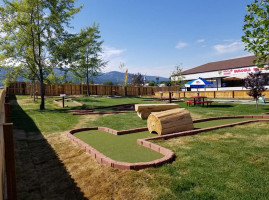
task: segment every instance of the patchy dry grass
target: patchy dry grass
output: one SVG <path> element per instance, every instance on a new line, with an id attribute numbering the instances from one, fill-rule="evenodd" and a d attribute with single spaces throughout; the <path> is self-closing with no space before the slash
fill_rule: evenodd
<path id="1" fill-rule="evenodd" d="M 63 163 L 70 174 L 84 194 L 85 197 L 93 200 L 108 199 L 153 199 L 156 197 L 156 193 L 148 186 L 148 180 L 151 177 L 147 177 L 146 173 L 142 171 L 141 172 L 127 171 L 122 171 L 104 166 L 99 165 L 91 156 L 83 151 L 79 146 L 72 142 L 67 137 L 64 133 L 56 133 L 45 136 L 46 138 L 56 152 L 59 158 Z"/>
<path id="2" fill-rule="evenodd" d="M 41 113 L 38 109 L 38 103 L 32 103 L 24 97 L 19 97 L 20 106 L 13 102 L 12 111 L 14 124 L 19 130 L 15 130 L 16 142 L 16 153 L 19 199 L 32 199 L 36 200 L 43 199 L 107 199 L 111 200 L 148 199 L 167 200 L 190 199 L 267 199 L 269 195 L 268 183 L 269 179 L 269 149 L 268 145 L 269 139 L 269 123 L 255 123 L 216 130 L 191 136 L 155 142 L 174 151 L 178 157 L 172 164 L 167 164 L 161 167 L 138 171 L 122 171 L 99 165 L 93 158 L 82 150 L 79 146 L 68 139 L 64 132 L 75 127 L 82 127 L 92 125 L 100 125 L 111 124 L 111 128 L 121 129 L 130 128 L 137 122 L 139 127 L 143 126 L 145 121 L 136 122 L 135 114 L 111 116 L 75 116 L 62 112 L 66 109 L 56 108 L 48 99 L 47 110 Z M 247 105 L 223 107 L 221 104 L 206 108 L 190 108 L 193 119 L 225 114 L 233 115 L 233 111 L 237 114 L 242 112 L 249 113 Z M 124 121 L 125 127 L 120 126 Z M 259 112 L 264 111 L 264 106 Z"/>

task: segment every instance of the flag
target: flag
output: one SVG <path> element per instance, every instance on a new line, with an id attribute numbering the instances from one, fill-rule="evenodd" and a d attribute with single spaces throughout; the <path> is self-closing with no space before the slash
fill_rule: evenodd
<path id="1" fill-rule="evenodd" d="M 125 87 L 127 83 L 128 74 L 128 70 L 127 68 L 125 75 Z"/>

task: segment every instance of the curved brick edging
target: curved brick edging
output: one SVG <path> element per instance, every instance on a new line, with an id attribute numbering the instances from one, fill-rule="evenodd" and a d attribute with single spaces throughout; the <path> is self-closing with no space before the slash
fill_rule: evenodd
<path id="1" fill-rule="evenodd" d="M 92 130 L 98 130 L 105 131 L 112 134 L 116 135 L 120 135 L 138 132 L 146 131 L 147 127 L 140 128 L 120 131 L 104 127 L 94 127 L 74 129 L 67 132 L 67 136 L 82 147 L 88 153 L 94 158 L 96 159 L 99 164 L 123 170 L 138 170 L 147 168 L 152 167 L 157 167 L 163 164 L 172 162 L 175 158 L 175 154 L 170 150 L 153 143 L 149 140 L 168 139 L 178 137 L 193 135 L 203 132 L 217 129 L 222 128 L 254 122 L 260 122 L 265 121 L 269 122 L 269 116 L 263 115 L 245 115 L 243 116 L 233 116 L 215 117 L 202 119 L 193 121 L 194 123 L 221 119 L 244 118 L 255 118 L 252 120 L 250 120 L 217 126 L 206 128 L 186 131 L 164 135 L 148 138 L 142 139 L 138 139 L 137 142 L 140 145 L 153 150 L 164 155 L 163 158 L 148 162 L 131 163 L 125 162 L 120 162 L 110 159 L 112 158 L 107 157 L 83 141 L 73 135 L 74 133 L 83 131 Z"/>
<path id="2" fill-rule="evenodd" d="M 83 147 L 83 149 L 93 157 L 99 164 L 123 170 L 138 170 L 147 168 L 152 167 L 156 167 L 160 166 L 165 163 L 168 163 L 173 161 L 175 157 L 175 154 L 170 150 L 160 146 L 144 140 L 145 139 L 140 139 L 136 142 L 140 145 L 153 150 L 164 155 L 164 157 L 153 161 L 147 162 L 130 163 L 126 162 L 120 162 L 113 160 L 110 158 L 101 153 L 88 144 L 74 136 L 73 135 L 74 133 L 83 131 L 92 130 L 100 130 L 108 132 L 113 134 L 117 134 L 118 131 L 109 128 L 101 127 L 93 127 L 89 128 L 83 128 L 70 130 L 67 134 L 68 137 L 78 144 Z M 133 131 L 145 131 L 143 130 L 133 129 Z"/>

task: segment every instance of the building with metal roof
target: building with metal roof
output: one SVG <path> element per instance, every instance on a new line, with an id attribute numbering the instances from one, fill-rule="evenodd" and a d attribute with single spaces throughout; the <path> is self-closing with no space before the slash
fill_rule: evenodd
<path id="1" fill-rule="evenodd" d="M 210 88 L 205 89 L 207 90 L 244 90 L 244 80 L 248 75 L 248 73 L 252 73 L 257 71 L 261 71 L 264 73 L 265 77 L 269 76 L 269 70 L 268 63 L 264 63 L 264 67 L 260 68 L 254 64 L 255 56 L 248 56 L 244 57 L 236 58 L 220 61 L 212 62 L 205 64 L 183 71 L 182 74 L 184 76 L 184 80 L 189 81 L 196 79 L 200 77 L 212 82 L 214 85 Z M 267 88 L 269 88 L 269 77 L 268 79 L 268 84 Z M 171 79 L 176 79 L 176 75 L 175 77 L 171 77 Z"/>

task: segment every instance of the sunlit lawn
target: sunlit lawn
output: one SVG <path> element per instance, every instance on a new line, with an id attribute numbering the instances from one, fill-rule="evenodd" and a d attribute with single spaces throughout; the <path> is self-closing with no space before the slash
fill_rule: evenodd
<path id="1" fill-rule="evenodd" d="M 172 150 L 177 156 L 176 160 L 171 164 L 167 164 L 161 167 L 148 169 L 137 172 L 124 173 L 128 180 L 135 180 L 142 184 L 146 187 L 151 189 L 158 199 L 168 200 L 187 199 L 268 199 L 269 195 L 269 189 L 268 185 L 269 179 L 269 131 L 269 122 L 261 122 L 221 129 L 203 133 L 193 136 L 182 137 L 173 139 L 154 141 L 160 145 Z M 26 96 L 17 96 L 20 105 L 12 104 L 12 118 L 15 128 L 19 129 L 23 129 L 29 132 L 39 129 L 43 134 L 63 132 L 72 129 L 82 120 L 85 120 L 83 126 L 103 126 L 119 130 L 141 127 L 146 127 L 146 120 L 142 120 L 134 113 L 111 115 L 103 115 L 91 117 L 87 116 L 74 116 L 70 113 L 65 112 L 68 108 L 61 108 L 52 103 L 53 99 L 46 99 L 46 111 L 39 111 L 39 100 L 35 104 Z M 117 149 L 117 143 L 113 143 L 111 137 L 118 137 L 110 134 L 107 140 L 107 133 L 101 133 L 97 132 L 89 134 L 100 137 L 94 140 L 89 137 L 84 139 L 97 144 L 100 151 L 107 149 L 112 148 L 110 156 L 119 160 L 154 159 L 161 155 L 150 155 L 152 151 L 138 146 L 133 142 L 138 138 L 142 138 L 150 134 L 145 132 L 124 137 L 120 136 L 117 142 L 121 143 L 126 146 L 121 151 L 129 151 L 135 157 L 120 156 L 120 150 Z M 222 104 L 214 102 L 210 107 L 187 107 L 183 101 L 179 106 L 187 108 L 196 119 L 201 118 L 218 116 L 258 114 L 269 112 L 269 105 L 259 105 L 258 110 L 252 105 L 229 103 Z M 80 103 L 86 103 L 90 108 L 127 103 L 152 103 L 146 99 L 140 98 L 128 98 L 110 99 L 106 97 L 99 98 L 89 97 L 91 98 L 82 97 Z M 203 123 L 195 124 L 196 128 L 201 128 L 213 125 L 218 125 L 222 123 L 229 123 L 239 119 L 234 120 L 212 121 L 211 124 Z M 22 113 L 24 111 L 35 124 L 31 125 L 27 120 Z M 143 155 L 139 158 L 135 156 Z"/>

